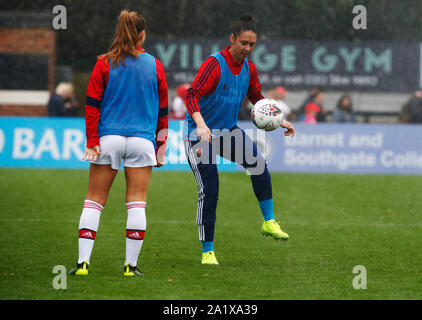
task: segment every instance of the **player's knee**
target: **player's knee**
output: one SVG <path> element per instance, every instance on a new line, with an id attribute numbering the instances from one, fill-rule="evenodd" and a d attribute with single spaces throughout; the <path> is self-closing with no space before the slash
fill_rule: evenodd
<path id="1" fill-rule="evenodd" d="M 258 158 L 256 162 L 252 165 L 245 166 L 245 168 L 250 175 L 256 179 L 260 180 L 262 179 L 266 179 L 270 178 L 265 159 L 260 159 Z"/>
<path id="2" fill-rule="evenodd" d="M 199 193 L 203 195 L 203 197 L 208 197 L 206 198 L 214 197 L 218 197 L 219 191 L 219 182 L 218 178 L 210 178 L 206 180 L 205 180 L 202 188 Z"/>
<path id="3" fill-rule="evenodd" d="M 216 200 L 218 200 L 219 194 L 218 189 L 213 189 L 215 190 L 208 190 L 205 192 L 200 192 L 198 193 L 199 197 L 199 200 L 206 200 L 211 201 L 215 199 Z"/>

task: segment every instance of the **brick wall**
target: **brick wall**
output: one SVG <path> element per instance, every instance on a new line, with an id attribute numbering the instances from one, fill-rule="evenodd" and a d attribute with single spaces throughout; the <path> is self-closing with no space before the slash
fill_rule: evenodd
<path id="1" fill-rule="evenodd" d="M 32 106 L 24 105 L 0 105 L 0 116 L 47 116 L 47 109 L 45 105 L 30 105 Z"/>
<path id="2" fill-rule="evenodd" d="M 0 28 L 0 53 L 13 54 L 45 54 L 49 56 L 48 65 L 48 82 L 47 86 L 50 93 L 54 92 L 54 69 L 56 58 L 56 35 L 54 30 L 50 28 L 25 28 L 13 27 L 11 28 Z M 42 105 L 0 105 L 0 115 L 38 116 L 46 116 L 46 106 Z"/>

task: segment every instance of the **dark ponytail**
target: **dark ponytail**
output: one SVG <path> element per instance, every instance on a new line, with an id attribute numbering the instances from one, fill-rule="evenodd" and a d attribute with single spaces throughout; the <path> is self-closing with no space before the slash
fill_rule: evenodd
<path id="1" fill-rule="evenodd" d="M 234 23 L 231 28 L 231 33 L 233 34 L 235 38 L 240 35 L 243 31 L 252 31 L 258 35 L 257 30 L 255 25 L 255 21 L 254 17 L 250 14 L 248 13 L 244 13 L 239 19 L 239 20 Z"/>

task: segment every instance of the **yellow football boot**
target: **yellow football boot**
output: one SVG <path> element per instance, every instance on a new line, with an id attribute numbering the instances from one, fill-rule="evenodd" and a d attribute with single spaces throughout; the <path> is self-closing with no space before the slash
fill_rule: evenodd
<path id="1" fill-rule="evenodd" d="M 202 254 L 202 264 L 211 265 L 217 265 L 219 264 L 216 259 L 214 251 L 209 251 Z"/>
<path id="2" fill-rule="evenodd" d="M 261 230 L 263 235 L 270 236 L 271 236 L 275 239 L 283 240 L 287 240 L 289 239 L 289 235 L 287 233 L 283 232 L 280 226 L 280 224 L 273 219 L 264 222 Z"/>
<path id="3" fill-rule="evenodd" d="M 72 269 L 69 273 L 71 275 L 85 276 L 88 275 L 88 265 L 86 261 L 82 262 L 84 263 L 78 263 L 76 268 Z"/>
<path id="4" fill-rule="evenodd" d="M 143 274 L 136 266 L 134 267 L 131 266 L 127 263 L 124 267 L 124 271 L 123 275 L 126 276 L 130 277 L 135 276 L 143 276 Z"/>

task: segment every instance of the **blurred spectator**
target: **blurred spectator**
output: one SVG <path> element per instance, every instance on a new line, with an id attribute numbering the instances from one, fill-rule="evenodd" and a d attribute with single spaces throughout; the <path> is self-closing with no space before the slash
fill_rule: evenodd
<path id="1" fill-rule="evenodd" d="M 171 108 L 170 117 L 171 119 L 176 120 L 184 120 L 186 115 L 187 110 L 186 107 L 185 102 L 187 90 L 188 90 L 189 86 L 188 84 L 183 84 L 179 86 L 178 86 L 176 90 L 177 95 L 173 100 Z"/>
<path id="2" fill-rule="evenodd" d="M 325 122 L 326 115 L 327 113 L 323 106 L 324 98 L 324 91 L 321 89 L 317 89 L 310 92 L 309 101 L 305 104 L 302 116 L 298 120 L 306 123 Z"/>
<path id="3" fill-rule="evenodd" d="M 311 102 L 318 91 L 321 90 L 319 87 L 313 87 L 308 91 L 308 95 L 307 96 L 300 106 L 298 108 L 296 112 L 296 117 L 300 120 L 298 121 L 303 121 L 305 112 L 305 108 L 308 103 Z"/>
<path id="4" fill-rule="evenodd" d="M 284 111 L 286 119 L 290 121 L 295 119 L 292 119 L 293 114 L 290 107 L 286 104 L 284 100 L 286 96 L 287 92 L 285 88 L 281 86 L 278 86 L 268 92 L 268 98 L 276 100 L 277 102 Z"/>
<path id="5" fill-rule="evenodd" d="M 318 122 L 317 119 L 317 115 L 321 112 L 321 108 L 317 104 L 313 102 L 310 102 L 306 105 L 304 115 L 302 122 L 308 124 L 314 124 Z"/>
<path id="6" fill-rule="evenodd" d="M 58 84 L 54 93 L 50 97 L 47 108 L 48 108 L 48 115 L 54 117 L 74 117 L 78 115 L 78 103 L 75 97 L 74 92 L 74 87 L 72 83 L 68 82 L 63 82 Z"/>
<path id="7" fill-rule="evenodd" d="M 402 110 L 401 121 L 403 122 L 414 123 L 422 123 L 422 88 L 420 88 L 413 94 L 405 105 L 403 105 Z"/>
<path id="8" fill-rule="evenodd" d="M 336 107 L 333 111 L 332 123 L 333 122 L 348 122 L 355 123 L 356 121 L 355 115 L 354 115 L 353 111 L 353 107 L 351 99 L 347 94 L 343 94 L 338 101 Z"/>

